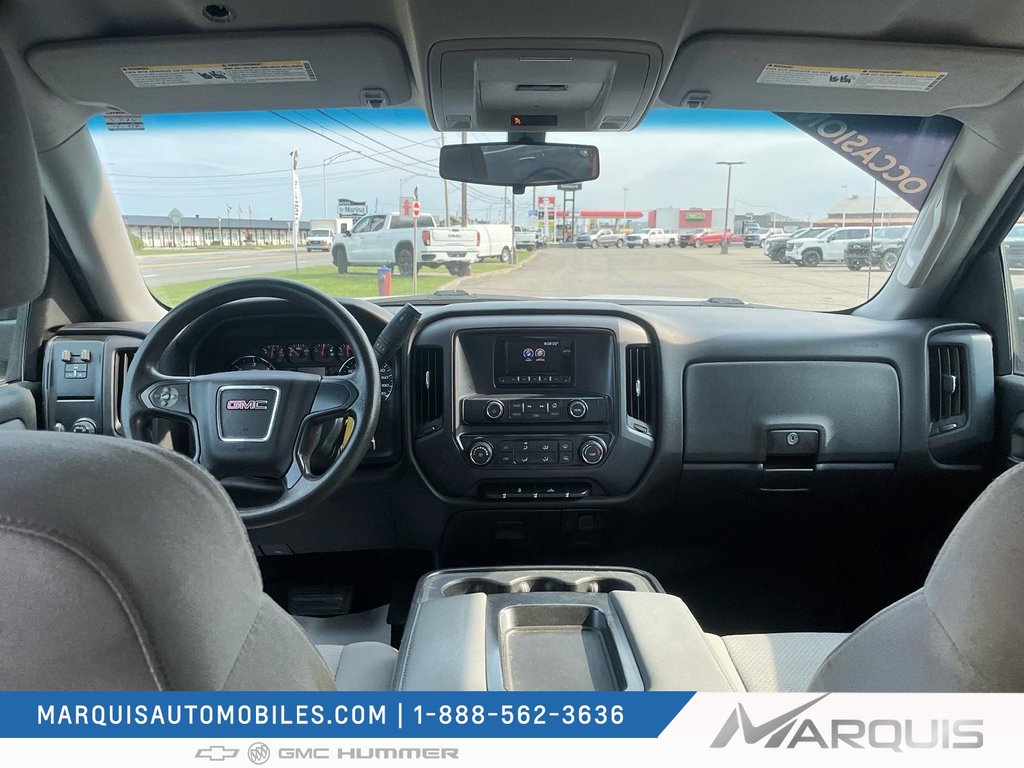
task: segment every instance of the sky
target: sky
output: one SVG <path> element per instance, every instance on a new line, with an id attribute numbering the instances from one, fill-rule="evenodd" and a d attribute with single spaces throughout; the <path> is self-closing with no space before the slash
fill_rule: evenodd
<path id="1" fill-rule="evenodd" d="M 367 202 L 370 211 L 396 211 L 400 194 L 411 195 L 417 186 L 424 212 L 444 214 L 444 187 L 436 172 L 441 135 L 433 131 L 420 110 L 398 108 L 387 110 L 347 109 L 192 115 L 145 115 L 143 131 L 107 131 L 101 116 L 90 121 L 89 128 L 121 209 L 124 214 L 165 215 L 175 207 L 187 218 L 199 216 L 249 217 L 291 219 L 290 152 L 298 150 L 304 219 L 324 217 L 324 176 L 326 172 L 327 216 L 333 216 L 337 197 Z M 621 209 L 649 210 L 656 207 L 721 208 L 725 205 L 726 169 L 715 161 L 742 161 L 732 172 L 732 210 L 737 214 L 774 211 L 799 219 L 820 218 L 845 195 L 872 195 L 873 180 L 854 165 L 772 113 L 663 110 L 650 113 L 641 128 L 623 133 L 550 133 L 548 141 L 595 144 L 601 152 L 601 176 L 577 193 L 577 209 Z M 504 188 L 471 186 L 469 208 L 471 218 L 503 221 Z M 533 200 L 531 190 L 516 199 L 518 221 L 524 220 Z M 454 216 L 459 204 L 458 185 L 450 183 L 450 210 Z M 470 133 L 469 141 L 504 140 L 501 134 Z M 459 142 L 459 135 L 447 133 L 445 143 Z M 552 187 L 538 189 L 538 194 L 556 194 Z"/>

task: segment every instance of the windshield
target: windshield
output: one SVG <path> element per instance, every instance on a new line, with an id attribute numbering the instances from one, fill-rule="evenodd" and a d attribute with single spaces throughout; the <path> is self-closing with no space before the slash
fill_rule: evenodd
<path id="1" fill-rule="evenodd" d="M 298 279 L 336 296 L 398 295 L 456 289 L 474 294 L 528 297 L 659 297 L 690 300 L 729 297 L 745 302 L 817 310 L 838 310 L 862 304 L 881 289 L 894 266 L 893 258 L 847 258 L 845 237 L 904 237 L 913 224 L 960 126 L 947 118 L 876 118 L 717 111 L 654 110 L 639 129 L 626 133 L 550 134 L 549 140 L 597 144 L 601 154 L 601 177 L 584 184 L 530 188 L 520 196 L 508 189 L 441 181 L 436 170 L 441 143 L 501 141 L 504 135 L 434 132 L 418 109 L 338 110 L 143 116 L 140 130 L 120 130 L 97 117 L 88 125 L 121 210 L 143 279 L 157 298 L 170 306 L 207 286 L 233 278 L 266 275 Z M 820 238 L 808 251 L 798 241 Z"/>

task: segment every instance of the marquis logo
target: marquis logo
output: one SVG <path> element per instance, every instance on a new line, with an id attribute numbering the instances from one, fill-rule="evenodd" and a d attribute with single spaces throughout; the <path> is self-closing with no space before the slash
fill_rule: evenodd
<path id="1" fill-rule="evenodd" d="M 820 720 L 800 716 L 828 695 L 824 694 L 763 722 L 755 723 L 741 702 L 730 714 L 712 743 L 710 748 L 723 748 L 733 745 L 757 745 L 769 749 L 786 748 L 839 749 L 844 747 L 856 749 L 884 749 L 897 752 L 925 749 L 980 749 L 984 743 L 982 719 L 877 719 L 839 718 Z"/>

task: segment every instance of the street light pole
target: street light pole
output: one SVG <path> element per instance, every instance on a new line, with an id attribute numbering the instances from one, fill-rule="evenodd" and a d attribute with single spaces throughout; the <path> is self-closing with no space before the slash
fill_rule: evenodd
<path id="1" fill-rule="evenodd" d="M 619 229 L 623 228 L 627 219 L 626 206 L 627 208 L 627 196 L 629 189 L 627 186 L 622 188 L 623 193 L 623 197 L 622 224 Z"/>
<path id="2" fill-rule="evenodd" d="M 843 207 L 842 216 L 842 226 L 845 227 L 847 222 L 847 218 L 846 205 L 848 197 L 848 185 L 841 185 L 841 187 L 844 191 Z"/>
<path id="3" fill-rule="evenodd" d="M 343 156 L 352 153 L 350 150 L 333 155 L 322 160 L 322 172 L 323 194 L 323 212 L 324 218 L 328 218 L 327 207 L 327 194 L 326 171 L 326 166 Z"/>
<path id="4" fill-rule="evenodd" d="M 725 207 L 723 229 L 723 237 L 721 242 L 720 251 L 721 254 L 728 254 L 729 240 L 729 215 L 731 188 L 731 173 L 733 165 L 741 165 L 746 163 L 743 161 L 717 161 L 716 165 L 723 165 L 727 166 L 727 181 Z"/>

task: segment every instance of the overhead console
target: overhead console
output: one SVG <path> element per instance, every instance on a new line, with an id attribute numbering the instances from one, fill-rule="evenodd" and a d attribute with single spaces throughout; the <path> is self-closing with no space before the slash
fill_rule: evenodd
<path id="1" fill-rule="evenodd" d="M 634 128 L 650 106 L 663 62 L 660 47 L 637 41 L 580 40 L 560 41 L 555 48 L 550 40 L 502 40 L 484 41 L 447 41 L 436 44 L 429 52 L 428 114 L 435 130 L 518 131 L 620 131 Z"/>
<path id="2" fill-rule="evenodd" d="M 412 434 L 414 454 L 427 479 L 444 495 L 504 503 L 512 501 L 534 502 L 575 500 L 626 493 L 636 484 L 653 453 L 655 425 L 655 351 L 645 330 L 635 323 L 614 318 L 544 316 L 521 318 L 476 316 L 432 323 L 419 334 L 412 352 Z"/>

